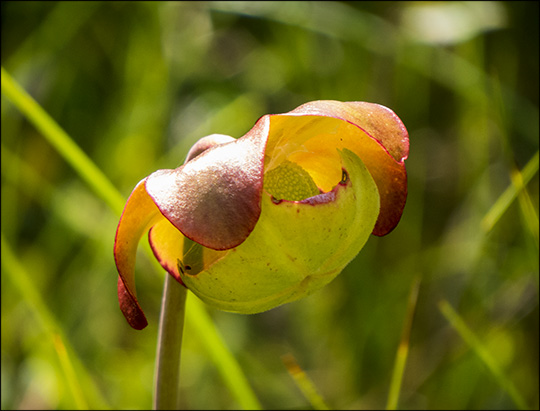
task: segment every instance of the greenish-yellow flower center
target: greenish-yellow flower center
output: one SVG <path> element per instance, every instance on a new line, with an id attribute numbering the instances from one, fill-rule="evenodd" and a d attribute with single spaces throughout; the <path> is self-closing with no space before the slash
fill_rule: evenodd
<path id="1" fill-rule="evenodd" d="M 277 200 L 299 201 L 311 197 L 320 193 L 320 192 L 313 179 L 309 173 L 297 164 L 288 160 L 284 160 L 280 165 L 266 173 L 264 179 L 264 189 Z"/>

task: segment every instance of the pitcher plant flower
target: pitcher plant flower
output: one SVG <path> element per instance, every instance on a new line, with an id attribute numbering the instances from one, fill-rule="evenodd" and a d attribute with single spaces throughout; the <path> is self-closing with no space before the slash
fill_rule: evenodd
<path id="1" fill-rule="evenodd" d="M 119 274 L 118 291 L 120 307 L 129 324 L 136 329 L 145 328 L 147 321 L 137 300 L 134 277 L 136 252 L 140 238 L 147 232 L 153 253 L 163 268 L 176 280 L 208 304 L 223 310 L 240 313 L 258 313 L 309 295 L 333 280 L 361 250 L 370 235 L 383 236 L 393 230 L 400 220 L 407 198 L 407 175 L 404 162 L 408 155 L 409 143 L 407 130 L 393 111 L 381 105 L 364 102 L 328 101 L 312 101 L 284 114 L 263 115 L 242 138 L 214 135 L 202 138 L 191 149 L 184 164 L 174 170 L 158 170 L 139 182 L 128 199 L 116 232 L 114 255 Z"/>

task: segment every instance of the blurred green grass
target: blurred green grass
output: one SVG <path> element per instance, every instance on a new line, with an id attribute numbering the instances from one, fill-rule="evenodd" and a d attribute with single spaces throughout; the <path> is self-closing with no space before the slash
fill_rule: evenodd
<path id="1" fill-rule="evenodd" d="M 538 113 L 538 2 L 168 2 L 2 2 L 2 65 L 66 131 L 126 197 L 138 181 L 158 168 L 173 168 L 182 163 L 191 144 L 205 134 L 220 133 L 241 137 L 262 114 L 286 112 L 305 102 L 320 99 L 375 101 L 395 110 L 410 133 L 409 197 L 400 225 L 387 237 L 370 239 L 360 254 L 332 284 L 309 298 L 258 315 L 244 316 L 208 310 L 266 409 L 310 408 L 280 358 L 292 354 L 330 408 L 384 408 L 387 404 L 395 358 L 406 317 L 409 294 L 416 277 L 421 280 L 398 404 L 399 409 L 512 409 L 517 406 L 488 367 L 439 310 L 440 301 L 449 302 L 531 409 L 539 407 L 538 178 Z M 89 408 L 150 408 L 157 327 L 163 277 L 156 277 L 152 262 L 140 254 L 137 275 L 139 294 L 151 325 L 142 333 L 131 330 L 118 310 L 112 245 L 118 217 L 79 177 L 28 121 L 2 95 L 2 234 L 88 374 L 81 379 L 84 392 L 99 391 L 87 399 Z M 5 268 L 3 250 L 1 316 L 1 409 L 69 409 L 79 406 L 62 372 L 62 358 Z M 182 387 L 187 408 L 238 408 L 194 330 L 187 324 L 182 362 Z M 493 227 L 482 223 L 507 189 L 515 200 L 503 203 Z M 521 170 L 531 181 L 520 185 Z"/>

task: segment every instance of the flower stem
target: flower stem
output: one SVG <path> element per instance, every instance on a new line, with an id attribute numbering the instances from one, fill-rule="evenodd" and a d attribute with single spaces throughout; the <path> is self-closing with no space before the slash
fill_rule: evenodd
<path id="1" fill-rule="evenodd" d="M 158 410 L 175 409 L 180 409 L 179 380 L 181 351 L 184 323 L 187 289 L 179 283 L 171 276 L 167 274 L 166 276 L 162 301 L 160 320 L 156 361 L 154 405 L 154 409 Z"/>

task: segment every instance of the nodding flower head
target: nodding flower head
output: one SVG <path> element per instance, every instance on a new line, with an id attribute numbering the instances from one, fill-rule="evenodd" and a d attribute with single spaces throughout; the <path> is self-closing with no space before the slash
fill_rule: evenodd
<path id="1" fill-rule="evenodd" d="M 322 287 L 338 275 L 363 247 L 370 234 L 382 236 L 393 230 L 401 218 L 407 195 L 407 176 L 404 162 L 409 152 L 408 134 L 403 124 L 393 111 L 381 105 L 362 102 L 313 101 L 284 114 L 264 115 L 248 133 L 237 139 L 222 135 L 205 136 L 192 147 L 183 166 L 170 170 L 158 170 L 139 182 L 128 199 L 117 229 L 114 250 L 115 259 L 119 274 L 118 292 L 121 309 L 132 328 L 141 329 L 148 324 L 136 297 L 134 274 L 137 245 L 142 235 L 147 232 L 154 255 L 166 271 L 205 302 L 223 310 L 241 313 L 257 313 L 303 297 Z"/>

